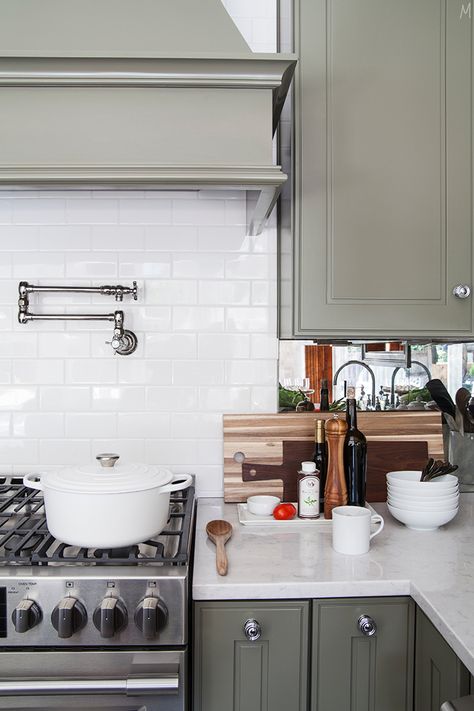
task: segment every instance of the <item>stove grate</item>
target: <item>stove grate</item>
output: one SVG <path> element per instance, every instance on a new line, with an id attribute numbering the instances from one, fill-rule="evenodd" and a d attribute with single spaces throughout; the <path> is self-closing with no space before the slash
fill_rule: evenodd
<path id="1" fill-rule="evenodd" d="M 57 540 L 50 534 L 46 524 L 42 494 L 25 487 L 18 477 L 0 477 L 0 564 L 16 564 L 24 566 L 34 565 L 77 564 L 102 566 L 107 565 L 183 565 L 188 562 L 194 506 L 194 486 L 170 495 L 170 514 L 166 529 L 155 539 L 144 542 L 140 544 L 118 549 L 91 549 L 74 547 Z"/>

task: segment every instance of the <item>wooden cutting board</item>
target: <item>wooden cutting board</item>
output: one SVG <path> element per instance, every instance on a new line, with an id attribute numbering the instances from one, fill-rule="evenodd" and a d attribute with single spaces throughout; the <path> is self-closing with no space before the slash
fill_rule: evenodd
<path id="1" fill-rule="evenodd" d="M 332 417 L 331 413 L 287 413 L 272 415 L 224 415 L 224 496 L 226 502 L 239 502 L 256 493 L 278 495 L 284 500 L 295 500 L 296 490 L 296 472 L 301 462 L 311 458 L 314 445 L 314 419 Z M 385 475 L 389 470 L 421 468 L 429 455 L 437 459 L 444 459 L 441 416 L 438 412 L 412 411 L 358 413 L 358 427 L 367 436 L 368 445 L 367 501 L 384 501 L 386 497 Z"/>

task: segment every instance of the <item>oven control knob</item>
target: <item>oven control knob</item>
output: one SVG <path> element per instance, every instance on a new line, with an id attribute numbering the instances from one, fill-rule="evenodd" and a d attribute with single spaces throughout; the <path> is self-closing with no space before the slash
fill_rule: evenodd
<path id="1" fill-rule="evenodd" d="M 12 621 L 17 633 L 24 633 L 31 629 L 40 623 L 42 619 L 42 612 L 38 604 L 32 600 L 28 599 L 23 599 L 15 608 L 12 614 Z"/>
<path id="2" fill-rule="evenodd" d="M 148 596 L 144 598 L 139 604 L 136 609 L 134 619 L 137 626 L 142 632 L 144 638 L 149 640 L 154 639 L 158 631 L 166 625 L 168 617 L 168 610 L 162 601 L 157 597 Z"/>
<path id="3" fill-rule="evenodd" d="M 128 616 L 126 608 L 122 601 L 115 597 L 111 597 L 104 598 L 99 606 L 95 610 L 93 614 L 93 622 L 95 626 L 100 632 L 101 637 L 105 638 L 109 638 L 113 637 L 115 633 L 119 632 L 126 627 L 128 620 Z"/>
<path id="4" fill-rule="evenodd" d="M 73 597 L 67 597 L 62 599 L 54 609 L 51 615 L 51 621 L 53 626 L 57 631 L 59 638 L 69 638 L 76 632 L 82 629 L 87 623 L 87 613 L 85 607 L 80 601 Z"/>

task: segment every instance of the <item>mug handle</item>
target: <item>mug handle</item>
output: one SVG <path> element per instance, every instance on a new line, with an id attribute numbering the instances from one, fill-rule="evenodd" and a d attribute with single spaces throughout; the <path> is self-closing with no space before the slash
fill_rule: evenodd
<path id="1" fill-rule="evenodd" d="M 160 488 L 160 493 L 164 493 L 182 490 L 189 487 L 192 483 L 193 479 L 192 475 L 178 474 L 174 476 L 173 481 L 180 480 L 176 483 L 172 482 Z"/>
<path id="2" fill-rule="evenodd" d="M 384 526 L 384 520 L 382 516 L 378 514 L 376 514 L 371 517 L 371 523 L 379 523 L 380 527 L 374 532 L 370 534 L 369 540 L 370 540 L 375 536 L 377 535 L 383 530 Z"/>
<path id="3" fill-rule="evenodd" d="M 23 478 L 23 483 L 26 487 L 40 491 L 43 491 L 44 489 L 41 483 L 41 474 L 27 473 Z M 38 477 L 40 478 L 38 482 Z"/>

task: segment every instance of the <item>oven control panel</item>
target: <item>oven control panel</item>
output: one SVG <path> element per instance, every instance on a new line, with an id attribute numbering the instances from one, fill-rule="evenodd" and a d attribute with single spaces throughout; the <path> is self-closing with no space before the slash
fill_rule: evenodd
<path id="1" fill-rule="evenodd" d="M 0 589 L 0 637 L 5 638 L 1 646 L 62 645 L 92 646 L 149 645 L 153 646 L 182 645 L 187 642 L 187 595 L 185 579 L 176 578 L 153 580 L 147 580 L 142 578 L 101 580 L 93 579 L 69 579 L 46 578 L 38 580 L 15 580 Z"/>

